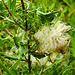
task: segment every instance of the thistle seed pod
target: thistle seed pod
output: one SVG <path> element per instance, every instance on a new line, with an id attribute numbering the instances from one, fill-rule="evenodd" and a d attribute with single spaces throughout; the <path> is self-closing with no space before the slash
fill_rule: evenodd
<path id="1" fill-rule="evenodd" d="M 58 52 L 62 52 L 62 53 L 66 52 L 67 46 L 69 42 L 70 38 L 70 35 L 67 33 L 66 33 L 69 29 L 70 31 L 71 26 L 66 26 L 65 23 L 61 23 L 59 20 L 55 25 L 51 27 L 47 26 L 45 26 L 40 30 L 38 30 L 38 32 L 34 34 L 35 40 L 36 38 L 39 42 L 38 49 L 39 52 L 47 53 Z"/>

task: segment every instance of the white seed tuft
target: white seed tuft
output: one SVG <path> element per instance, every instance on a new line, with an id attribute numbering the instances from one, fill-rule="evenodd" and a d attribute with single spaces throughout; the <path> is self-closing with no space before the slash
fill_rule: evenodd
<path id="1" fill-rule="evenodd" d="M 40 30 L 38 30 L 37 34 L 36 32 L 34 36 L 39 42 L 38 51 L 45 53 L 49 53 L 56 52 L 62 50 L 64 52 L 66 49 L 68 42 L 69 39 L 70 41 L 70 35 L 64 32 L 68 32 L 66 31 L 70 30 L 71 26 L 67 26 L 63 23 L 59 23 L 61 22 L 59 20 L 55 25 L 51 27 L 45 26 Z"/>

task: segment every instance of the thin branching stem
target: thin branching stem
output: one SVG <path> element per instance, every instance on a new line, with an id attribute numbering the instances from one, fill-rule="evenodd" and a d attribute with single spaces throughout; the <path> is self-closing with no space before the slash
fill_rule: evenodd
<path id="1" fill-rule="evenodd" d="M 30 54 L 30 50 L 28 53 L 28 61 L 29 73 L 31 73 L 31 67 Z M 26 20 L 24 24 L 25 27 L 25 31 L 28 31 L 28 27 L 27 20 L 27 15 L 24 17 L 26 17 L 25 21 Z M 22 0 L 21 1 L 22 5 L 23 13 L 24 14 L 25 9 L 24 5 L 24 1 Z M 30 49 L 30 45 L 28 43 L 28 49 Z M 30 7 L 28 5 L 28 8 L 27 9 Z M 27 10 L 25 11 L 27 12 Z M 27 14 L 28 13 L 26 13 L 26 14 Z"/>

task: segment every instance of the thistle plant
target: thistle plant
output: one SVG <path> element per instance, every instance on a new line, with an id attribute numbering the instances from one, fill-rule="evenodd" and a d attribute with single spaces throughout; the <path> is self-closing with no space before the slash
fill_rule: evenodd
<path id="1" fill-rule="evenodd" d="M 73 51 L 73 53 L 72 55 L 75 56 L 74 47 L 74 42 L 75 39 L 71 41 L 72 38 L 69 31 L 73 32 L 70 30 L 72 29 L 70 25 L 66 25 L 61 19 L 66 11 L 67 11 L 67 6 L 66 8 L 62 10 L 61 15 L 59 10 L 55 11 L 54 8 L 56 5 L 55 0 L 47 0 L 46 1 L 46 8 L 44 4 L 45 2 L 45 0 L 0 0 L 0 3 L 2 3 L 0 6 L 1 6 L 1 10 L 0 23 L 1 23 L 0 28 L 0 65 L 0 71 L 4 70 L 3 71 L 3 74 L 5 75 L 9 74 L 10 75 L 43 75 L 41 74 L 46 75 L 46 74 L 43 74 L 49 71 L 47 74 L 54 75 L 56 72 L 60 75 L 63 73 L 65 73 L 69 67 L 68 68 L 69 62 L 71 62 L 74 58 L 70 61 L 71 56 L 70 50 L 69 52 L 69 47 L 73 47 L 73 48 L 70 48 L 71 51 Z M 69 64 L 72 65 L 70 69 L 71 69 L 75 61 L 74 60 L 73 64 Z M 64 71 L 64 67 L 66 67 L 66 71 Z M 61 16 L 58 18 L 59 14 Z M 51 1 L 51 5 L 50 2 L 50 1 Z M 72 42 L 72 46 L 71 45 Z M 42 2 L 44 3 L 41 3 Z"/>

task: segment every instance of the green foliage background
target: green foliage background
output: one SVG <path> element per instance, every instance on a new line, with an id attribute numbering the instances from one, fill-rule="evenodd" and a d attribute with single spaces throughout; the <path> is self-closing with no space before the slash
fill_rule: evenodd
<path id="1" fill-rule="evenodd" d="M 22 5 L 21 0 L 0 0 L 0 69 L 3 75 L 74 75 L 75 73 L 75 7 L 75 1 L 73 0 L 23 0 L 24 2 L 25 10 L 22 9 Z M 71 25 L 72 28 L 73 29 L 68 32 L 71 36 L 72 37 L 70 45 L 69 50 L 64 57 L 64 59 L 63 60 L 55 61 L 52 65 L 48 66 L 43 69 L 43 65 L 32 66 L 31 73 L 29 73 L 29 69 L 26 58 L 26 54 L 27 54 L 31 51 L 30 55 L 33 55 L 36 59 L 44 57 L 44 55 L 41 55 L 37 53 L 33 53 L 37 47 L 38 43 L 34 42 L 36 41 L 33 36 L 34 36 L 35 33 L 45 25 L 49 25 L 53 24 L 52 20 L 53 21 L 56 23 L 58 20 L 62 20 L 62 21 L 67 23 L 67 25 Z M 27 6 L 27 2 L 29 4 L 29 8 L 27 11 L 28 4 Z M 27 25 L 27 31 L 26 28 L 26 23 Z M 43 72 L 40 74 L 41 70 Z M 29 47 L 30 45 L 30 48 L 26 48 Z"/>

